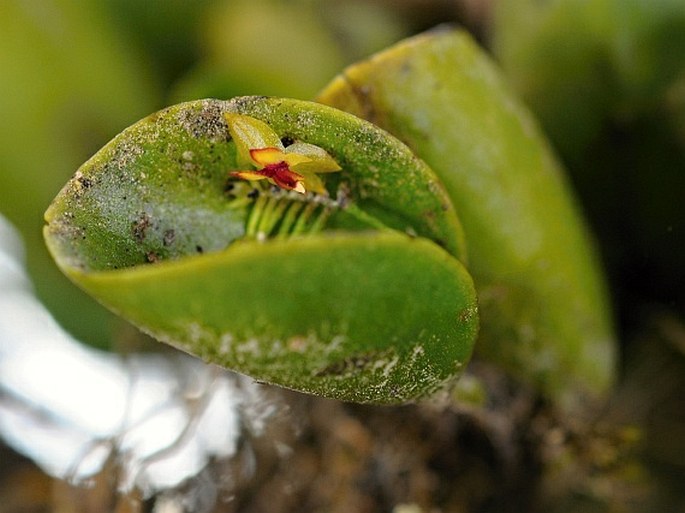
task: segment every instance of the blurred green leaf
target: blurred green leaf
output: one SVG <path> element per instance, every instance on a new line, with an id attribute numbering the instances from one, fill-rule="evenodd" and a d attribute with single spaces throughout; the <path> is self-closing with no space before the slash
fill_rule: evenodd
<path id="1" fill-rule="evenodd" d="M 4 118 L 0 130 L 0 209 L 21 231 L 27 246 L 28 265 L 40 296 L 65 327 L 84 341 L 100 345 L 110 344 L 109 315 L 56 272 L 48 257 L 40 234 L 44 207 L 74 170 L 91 152 L 128 123 L 154 107 L 154 87 L 134 52 L 119 38 L 95 3 L 70 0 L 53 0 L 42 2 L 8 1 L 3 2 L 0 20 L 0 110 Z"/>
<path id="2" fill-rule="evenodd" d="M 194 67 L 177 82 L 170 99 L 177 102 L 207 97 L 226 98 L 242 95 L 260 94 L 309 99 L 345 65 L 385 47 L 406 36 L 408 30 L 402 20 L 391 11 L 378 5 L 362 1 L 294 0 L 268 0 L 257 2 L 249 0 L 210 3 L 200 23 L 200 54 Z"/>
<path id="3" fill-rule="evenodd" d="M 399 137 L 433 168 L 444 184 L 464 225 L 469 254 L 469 269 L 474 277 L 481 307 L 482 326 L 477 353 L 531 381 L 568 408 L 584 409 L 586 397 L 604 397 L 614 379 L 615 346 L 606 292 L 589 237 L 560 168 L 528 111 L 518 102 L 491 61 L 464 32 L 443 31 L 417 36 L 346 70 L 318 97 L 321 101 L 366 118 Z"/>
<path id="4" fill-rule="evenodd" d="M 685 187 L 685 146 L 682 84 L 685 76 L 685 2 L 678 0 L 558 0 L 547 2 L 528 0 L 504 0 L 497 3 L 492 45 L 508 77 L 538 117 L 567 164 L 600 240 L 626 318 L 633 316 L 631 302 L 640 297 L 685 306 L 685 290 L 680 285 L 685 279 L 685 220 L 680 205 Z"/>
<path id="5" fill-rule="evenodd" d="M 302 2 L 236 0 L 230 2 L 218 3 L 206 12 L 202 35 L 204 40 L 205 56 L 198 65 L 179 85 L 174 97 L 176 101 L 209 96 L 224 98 L 242 94 L 261 94 L 300 98 L 311 98 L 344 64 L 343 56 L 331 32 L 325 28 L 310 5 Z"/>

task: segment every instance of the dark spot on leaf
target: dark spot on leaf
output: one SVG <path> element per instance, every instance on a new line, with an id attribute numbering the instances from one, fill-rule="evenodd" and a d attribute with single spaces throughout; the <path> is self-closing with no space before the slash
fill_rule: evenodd
<path id="1" fill-rule="evenodd" d="M 281 138 L 281 143 L 286 147 L 290 146 L 291 145 L 295 142 L 293 138 L 289 136 L 285 136 Z"/>
<path id="2" fill-rule="evenodd" d="M 78 181 L 83 188 L 86 189 L 90 188 L 93 184 L 92 180 L 82 175 L 78 176 Z"/>
<path id="3" fill-rule="evenodd" d="M 169 229 L 164 232 L 163 237 L 163 245 L 166 246 L 170 246 L 175 240 L 176 234 L 175 236 L 175 232 L 173 229 Z"/>
<path id="4" fill-rule="evenodd" d="M 427 210 L 423 212 L 423 217 L 427 219 L 431 223 L 435 221 L 436 217 L 436 212 L 432 210 Z"/>
<path id="5" fill-rule="evenodd" d="M 251 199 L 255 199 L 259 197 L 260 191 L 256 188 L 254 189 L 252 189 L 247 195 L 247 197 Z"/>
<path id="6" fill-rule="evenodd" d="M 197 244 L 196 249 L 197 253 L 203 253 L 203 251 L 204 251 L 202 246 L 198 245 Z"/>
<path id="7" fill-rule="evenodd" d="M 147 235 L 147 229 L 152 225 L 151 220 L 149 216 L 146 212 L 142 212 L 139 216 L 137 220 L 132 223 L 132 234 L 137 243 L 141 243 L 144 241 Z"/>
<path id="8" fill-rule="evenodd" d="M 228 132 L 222 114 L 221 102 L 215 100 L 206 100 L 202 102 L 200 109 L 188 109 L 180 112 L 180 120 L 183 126 L 191 136 L 198 139 L 203 138 L 214 142 L 225 141 L 229 139 Z"/>

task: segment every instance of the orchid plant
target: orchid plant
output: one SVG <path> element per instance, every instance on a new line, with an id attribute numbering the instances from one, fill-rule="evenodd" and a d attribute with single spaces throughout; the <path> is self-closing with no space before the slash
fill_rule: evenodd
<path id="1" fill-rule="evenodd" d="M 129 127 L 83 165 L 46 212 L 45 238 L 57 263 L 68 276 L 105 305 L 151 335 L 199 357 L 249 375 L 262 382 L 348 401 L 389 404 L 419 400 L 447 387 L 463 372 L 472 354 L 532 385 L 568 412 L 577 412 L 608 392 L 613 376 L 614 343 L 603 282 L 586 229 L 563 179 L 561 169 L 527 111 L 509 91 L 496 68 L 466 33 L 440 32 L 416 37 L 350 68 L 322 91 L 316 103 L 282 98 L 241 97 L 230 100 L 201 100 L 172 106 Z"/>

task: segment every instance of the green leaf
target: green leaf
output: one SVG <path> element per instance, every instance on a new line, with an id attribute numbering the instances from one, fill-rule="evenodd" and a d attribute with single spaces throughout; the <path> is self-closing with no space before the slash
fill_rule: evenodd
<path id="1" fill-rule="evenodd" d="M 60 193 L 46 213 L 45 239 L 60 268 L 94 297 L 153 336 L 203 358 L 267 382 L 307 392 L 359 402 L 400 403 L 431 393 L 455 376 L 469 358 L 479 323 L 473 282 L 461 263 L 464 256 L 463 234 L 452 205 L 434 173 L 393 136 L 356 117 L 322 105 L 293 100 L 246 97 L 229 101 L 203 100 L 170 107 L 143 120 L 124 131 L 83 166 Z M 228 180 L 229 172 L 237 167 L 237 152 L 224 118 L 227 113 L 240 113 L 262 120 L 282 138 L 321 147 L 342 166 L 341 172 L 324 175 L 330 196 L 304 195 L 265 188 L 253 190 L 247 182 Z"/>
<path id="2" fill-rule="evenodd" d="M 430 393 L 459 372 L 468 358 L 477 329 L 475 296 L 469 276 L 458 261 L 426 239 L 413 239 L 394 233 L 337 234 L 333 235 L 260 242 L 238 242 L 225 251 L 147 266 L 140 266 L 117 272 L 71 273 L 76 282 L 117 312 L 158 338 L 204 359 L 250 375 L 256 379 L 307 392 L 350 401 L 381 403 L 403 402 Z"/>
<path id="3" fill-rule="evenodd" d="M 615 345 L 604 284 L 588 234 L 560 168 L 529 113 L 511 93 L 496 67 L 464 32 L 442 31 L 415 37 L 346 70 L 319 96 L 319 100 L 368 119 L 399 137 L 433 168 L 445 185 L 463 223 L 469 249 L 470 271 L 474 277 L 481 307 L 482 332 L 477 345 L 478 354 L 531 382 L 568 409 L 585 408 L 585 397 L 603 397 L 614 378 Z"/>

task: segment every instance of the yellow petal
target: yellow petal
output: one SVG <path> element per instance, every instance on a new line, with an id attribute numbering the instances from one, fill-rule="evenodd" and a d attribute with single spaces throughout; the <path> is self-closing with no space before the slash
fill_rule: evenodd
<path id="1" fill-rule="evenodd" d="M 250 171 L 234 171 L 229 173 L 230 176 L 246 180 L 254 181 L 268 178 L 262 174 L 256 172 Z"/>
<path id="2" fill-rule="evenodd" d="M 308 160 L 295 164 L 291 164 L 291 166 L 298 166 L 296 170 L 299 172 L 314 173 L 323 173 L 334 172 L 342 169 L 339 165 L 324 149 L 309 143 L 297 142 L 285 148 L 286 154 L 293 157 L 297 155 L 304 157 Z"/>
<path id="3" fill-rule="evenodd" d="M 286 154 L 282 151 L 273 147 L 262 147 L 258 148 L 250 149 L 249 153 L 252 160 L 257 167 L 265 167 L 269 165 L 280 163 L 285 161 Z"/>
<path id="4" fill-rule="evenodd" d="M 284 148 L 277 133 L 273 130 L 265 123 L 253 117 L 232 113 L 226 113 L 224 116 L 228 126 L 229 132 L 236 145 L 238 156 L 238 164 L 241 166 L 255 164 L 250 157 L 250 150 L 258 148 L 264 148 L 271 147 L 282 151 Z"/>
<path id="5" fill-rule="evenodd" d="M 307 173 L 302 176 L 304 177 L 303 181 L 304 189 L 318 194 L 322 194 L 327 195 L 328 193 L 324 186 L 323 181 L 315 174 L 311 173 Z"/>
<path id="6" fill-rule="evenodd" d="M 283 156 L 284 156 L 283 160 L 288 164 L 290 168 L 294 170 L 295 167 L 311 162 L 311 159 L 309 157 L 297 154 L 284 153 Z"/>

